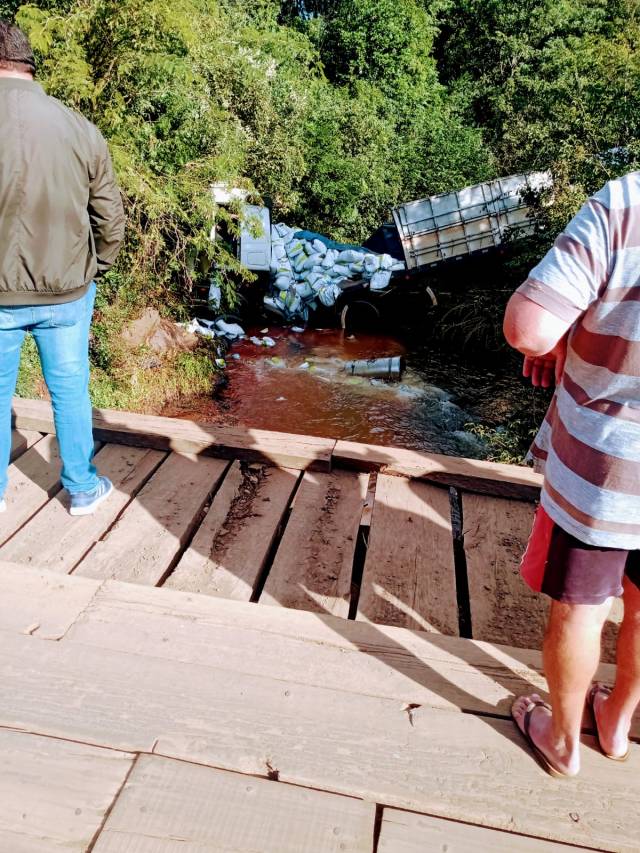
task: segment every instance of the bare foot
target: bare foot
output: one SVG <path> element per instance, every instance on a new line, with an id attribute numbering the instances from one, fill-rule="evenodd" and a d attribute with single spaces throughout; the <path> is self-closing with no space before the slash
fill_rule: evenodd
<path id="1" fill-rule="evenodd" d="M 630 720 L 621 718 L 608 689 L 604 688 L 594 691 L 593 700 L 593 712 L 598 733 L 598 737 L 603 752 L 610 757 L 622 759 L 628 753 L 629 747 L 628 737 L 630 729 Z"/>
<path id="2" fill-rule="evenodd" d="M 544 701 L 537 693 L 529 696 L 522 696 L 515 700 L 512 707 L 512 715 L 521 731 L 525 733 L 525 718 L 528 711 L 534 708 L 530 715 L 529 730 L 529 736 L 535 745 L 545 757 L 551 766 L 561 775 L 574 776 L 578 774 L 580 767 L 579 742 L 571 744 L 569 738 L 555 736 L 553 729 L 551 712 L 543 706 L 534 707 L 534 703 Z"/>

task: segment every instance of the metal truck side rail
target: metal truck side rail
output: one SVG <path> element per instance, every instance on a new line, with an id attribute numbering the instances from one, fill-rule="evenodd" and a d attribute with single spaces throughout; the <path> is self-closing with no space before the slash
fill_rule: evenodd
<path id="1" fill-rule="evenodd" d="M 401 242 L 407 267 L 410 271 L 431 266 L 446 260 L 460 258 L 478 252 L 483 252 L 501 245 L 508 232 L 517 236 L 525 236 L 533 232 L 533 228 L 527 196 L 550 187 L 553 180 L 549 172 L 535 172 L 501 178 L 454 191 L 403 204 L 393 210 L 393 217 Z"/>

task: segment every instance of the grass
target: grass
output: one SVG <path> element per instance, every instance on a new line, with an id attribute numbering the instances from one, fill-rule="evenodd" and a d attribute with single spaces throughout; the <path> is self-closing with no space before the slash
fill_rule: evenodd
<path id="1" fill-rule="evenodd" d="M 45 387 L 41 369 L 39 357 L 36 345 L 32 336 L 28 334 L 25 339 L 22 349 L 16 389 L 16 396 L 30 398 L 42 396 Z"/>
<path id="2" fill-rule="evenodd" d="M 520 420 L 510 420 L 506 424 L 495 427 L 476 423 L 466 424 L 465 429 L 482 440 L 489 449 L 487 460 L 493 462 L 509 464 L 523 464 L 529 448 L 537 430 Z"/>
<path id="3" fill-rule="evenodd" d="M 148 352 L 143 349 L 132 357 L 126 365 L 120 365 L 109 371 L 94 367 L 91 378 L 90 391 L 93 405 L 98 408 L 111 408 L 152 414 L 158 413 L 168 404 L 188 396 L 205 395 L 212 390 L 219 369 L 215 365 L 215 353 L 203 348 L 192 352 L 184 352 L 169 356 L 160 360 L 154 355 L 150 363 Z"/>
<path id="4" fill-rule="evenodd" d="M 90 393 L 94 407 L 125 410 L 157 415 L 168 405 L 181 399 L 211 393 L 220 371 L 215 362 L 218 352 L 214 343 L 202 340 L 194 350 L 173 352 L 163 355 L 153 352 L 147 347 L 128 348 L 121 339 L 122 328 L 136 312 L 136 306 L 116 301 L 110 305 L 98 303 L 90 341 L 91 374 Z M 17 397 L 44 398 L 47 394 L 36 345 L 31 335 L 27 335 L 23 346 L 16 390 Z"/>

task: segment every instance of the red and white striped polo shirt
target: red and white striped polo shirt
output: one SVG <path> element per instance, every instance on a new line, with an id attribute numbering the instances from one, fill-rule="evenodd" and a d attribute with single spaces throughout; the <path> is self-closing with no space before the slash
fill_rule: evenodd
<path id="1" fill-rule="evenodd" d="M 538 469 L 544 470 L 545 478 L 541 501 L 548 514 L 560 527 L 586 543 L 622 549 L 640 549 L 640 172 L 635 172 L 609 183 L 584 205 L 539 265 L 534 268 L 519 292 L 559 317 L 573 323 L 569 337 L 565 373 L 530 452 Z"/>

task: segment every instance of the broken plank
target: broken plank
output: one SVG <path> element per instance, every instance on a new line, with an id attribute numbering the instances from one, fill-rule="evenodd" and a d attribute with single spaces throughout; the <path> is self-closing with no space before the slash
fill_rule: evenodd
<path id="1" fill-rule="evenodd" d="M 93 424 L 95 437 L 107 442 L 135 445 L 179 452 L 210 455 L 230 459 L 244 459 L 282 467 L 329 471 L 335 440 L 308 436 L 273 432 L 245 427 L 227 427 L 171 418 L 108 410 L 94 410 Z M 52 409 L 47 401 L 13 398 L 14 424 L 19 428 L 38 429 L 44 432 L 54 432 Z"/>
<path id="2" fill-rule="evenodd" d="M 477 492 L 523 500 L 533 501 L 538 500 L 543 477 L 524 466 L 509 465 L 410 450 L 401 448 L 362 444 L 346 441 L 337 441 L 333 456 L 334 466 L 374 471 L 420 479 Z"/>
<path id="3" fill-rule="evenodd" d="M 191 544 L 165 583 L 164 587 L 233 599 L 249 601 L 263 573 L 269 554 L 278 535 L 300 473 L 292 469 L 281 469 L 254 464 L 234 462 L 230 468 Z"/>
<path id="4" fill-rule="evenodd" d="M 18 429 L 13 429 L 11 439 L 10 462 L 12 462 L 43 438 L 42 433 L 30 430 Z"/>
<path id="5" fill-rule="evenodd" d="M 98 542 L 82 561 L 75 571 L 75 575 L 97 578 L 115 578 L 131 582 L 156 586 L 173 566 L 176 558 L 200 522 L 204 508 L 229 465 L 223 460 L 176 453 L 172 453 L 153 475 L 102 541 Z"/>
<path id="6" fill-rule="evenodd" d="M 54 850 L 85 852 L 102 824 L 107 812 L 130 770 L 134 756 L 120 752 L 46 738 L 19 732 L 0 730 L 0 753 L 2 757 L 2 772 L 0 776 L 0 849 L 9 853 L 50 853 Z"/>
<path id="7" fill-rule="evenodd" d="M 331 614 L 347 618 L 349 613 L 353 567 L 357 538 L 367 493 L 368 475 L 336 470 L 330 474 L 306 472 L 296 494 L 293 509 L 260 598 L 260 603 Z"/>
<path id="8" fill-rule="evenodd" d="M 89 603 L 99 587 L 99 582 L 87 579 L 72 579 L 60 574 L 0 561 L 0 630 L 8 630 L 30 635 L 45 640 L 60 640 Z"/>
<path id="9" fill-rule="evenodd" d="M 205 850 L 252 853 L 372 853 L 376 805 L 349 798 L 157 757 L 142 756 L 138 762 L 104 827 L 94 848 L 94 853 L 125 853 L 134 849 L 139 853 L 200 853 Z"/>
<path id="10" fill-rule="evenodd" d="M 608 761 L 598 752 L 593 738 L 585 738 L 582 774 L 563 787 L 545 773 L 523 747 L 522 738 L 511 721 L 420 707 L 409 714 L 400 702 L 310 687 L 135 654 L 109 652 L 70 641 L 47 643 L 5 632 L 0 643 L 0 725 L 131 751 L 151 752 L 171 758 L 264 777 L 276 774 L 281 781 L 527 835 L 537 834 L 558 842 L 636 853 L 640 836 L 640 813 L 637 808 L 639 747 L 632 744 L 630 761 L 623 765 Z"/>
<path id="11" fill-rule="evenodd" d="M 356 619 L 378 623 L 434 631 L 455 635 L 459 633 L 452 529 L 448 491 L 419 482 L 382 474 L 378 478 L 370 536 Z"/>
<path id="12" fill-rule="evenodd" d="M 114 492 L 91 516 L 73 517 L 68 514 L 68 495 L 63 491 L 50 501 L 0 549 L 0 559 L 19 563 L 30 564 L 68 574 L 92 546 L 106 531 L 164 458 L 162 452 L 140 448 L 107 445 L 95 456 L 95 463 L 100 473 L 107 476 L 114 483 Z"/>
<path id="13" fill-rule="evenodd" d="M 464 494 L 462 500 L 463 510 L 464 544 L 468 575 L 472 630 L 473 638 L 525 648 L 542 648 L 549 601 L 547 597 L 531 590 L 521 578 L 519 568 L 533 524 L 534 507 L 523 503 L 485 496 Z M 617 627 L 622 615 L 621 603 L 617 601 L 605 629 L 603 648 L 603 660 L 614 663 Z"/>
<path id="14" fill-rule="evenodd" d="M 425 853 L 425 851 L 446 851 L 450 853 L 493 853 L 510 850 L 520 853 L 559 853 L 558 845 L 553 842 L 489 829 L 475 825 L 393 809 L 384 809 L 377 853 Z M 562 846 L 563 853 L 577 853 L 585 848 L 579 848 L 572 845 Z"/>

